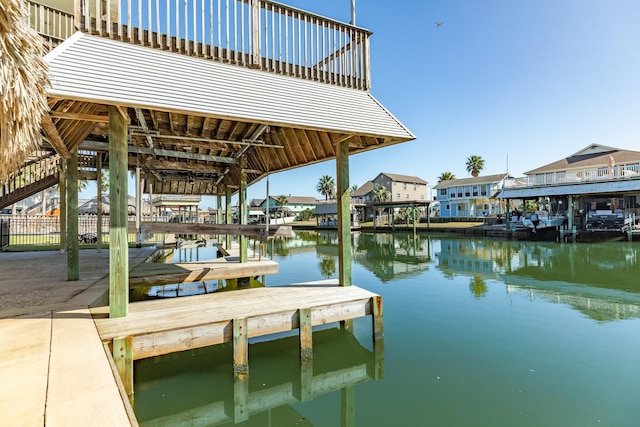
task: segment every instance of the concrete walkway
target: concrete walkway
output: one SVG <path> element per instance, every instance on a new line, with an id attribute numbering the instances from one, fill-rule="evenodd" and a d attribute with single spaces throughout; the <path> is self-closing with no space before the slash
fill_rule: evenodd
<path id="1" fill-rule="evenodd" d="M 122 399 L 110 365 L 88 307 L 108 292 L 109 251 L 83 250 L 80 254 L 80 281 L 68 282 L 66 255 L 57 251 L 14 253 L 0 253 L 0 379 L 0 424 L 4 426 L 65 426 L 74 425 L 89 426 L 98 425 L 121 426 L 137 424 Z M 153 252 L 153 248 L 129 249 L 130 269 L 145 261 Z"/>

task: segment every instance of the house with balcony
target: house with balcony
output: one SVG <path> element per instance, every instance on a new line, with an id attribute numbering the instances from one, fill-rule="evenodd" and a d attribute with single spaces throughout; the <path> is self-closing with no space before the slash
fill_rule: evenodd
<path id="1" fill-rule="evenodd" d="M 270 196 L 268 203 L 270 213 L 273 214 L 277 211 L 286 212 L 290 215 L 296 216 L 308 209 L 313 211 L 318 203 L 314 197 L 304 196 L 294 196 L 291 195 L 287 196 Z M 264 199 L 260 202 L 259 207 L 265 213 L 267 206 L 267 199 Z M 287 200 L 287 203 L 279 207 L 278 200 L 283 197 Z"/>
<path id="2" fill-rule="evenodd" d="M 579 230 L 613 230 L 633 226 L 640 215 L 640 152 L 596 144 L 592 144 L 566 157 L 527 172 L 524 177 L 507 179 L 499 198 L 509 201 L 514 199 L 533 200 L 546 212 L 553 214 L 566 215 L 569 229 L 574 226 Z"/>
<path id="3" fill-rule="evenodd" d="M 485 217 L 504 213 L 504 208 L 497 196 L 502 189 L 504 181 L 510 177 L 507 173 L 500 174 L 442 181 L 433 187 L 436 192 L 436 199 L 440 204 L 440 216 L 446 218 L 454 218 Z"/>

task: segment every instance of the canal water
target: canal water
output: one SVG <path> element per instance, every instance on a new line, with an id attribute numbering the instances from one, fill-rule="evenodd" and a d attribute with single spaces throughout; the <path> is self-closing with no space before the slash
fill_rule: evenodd
<path id="1" fill-rule="evenodd" d="M 233 382 L 230 344 L 138 361 L 135 366 L 135 412 L 142 425 L 352 426 L 640 426 L 640 245 L 633 243 L 564 244 L 459 238 L 450 235 L 374 234 L 353 234 L 353 283 L 382 295 L 384 306 L 384 357 L 372 352 L 371 317 L 355 320 L 353 334 L 333 324 L 313 331 L 313 367 L 301 366 L 298 360 L 298 343 L 296 334 L 281 335 L 275 340 L 250 343 L 248 381 Z M 279 241 L 274 258 L 280 265 L 280 275 L 267 277 L 267 286 L 337 277 L 337 234 L 299 231 L 295 239 Z"/>

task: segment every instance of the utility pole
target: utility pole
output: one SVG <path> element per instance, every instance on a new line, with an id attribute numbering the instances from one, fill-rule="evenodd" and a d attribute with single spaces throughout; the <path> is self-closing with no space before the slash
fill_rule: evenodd
<path id="1" fill-rule="evenodd" d="M 355 27 L 356 23 L 356 8 L 355 1 L 357 0 L 351 0 L 351 20 L 350 24 L 354 25 Z"/>

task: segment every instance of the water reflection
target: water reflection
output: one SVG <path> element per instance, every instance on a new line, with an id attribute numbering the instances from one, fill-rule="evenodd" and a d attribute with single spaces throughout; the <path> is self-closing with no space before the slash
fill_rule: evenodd
<path id="1" fill-rule="evenodd" d="M 379 379 L 383 361 L 361 345 L 351 332 L 336 328 L 314 331 L 313 362 L 301 364 L 299 360 L 299 345 L 297 335 L 273 341 L 256 343 L 250 346 L 250 374 L 245 379 L 234 381 L 231 368 L 232 346 L 227 344 L 138 361 L 135 367 L 136 400 L 135 405 L 136 416 L 142 425 L 231 425 L 241 422 L 246 426 L 257 425 L 312 425 L 291 405 L 342 389 L 341 405 L 350 409 L 345 415 L 355 412 L 355 385 L 373 379 Z M 338 406 L 334 411 L 341 413 Z"/>

